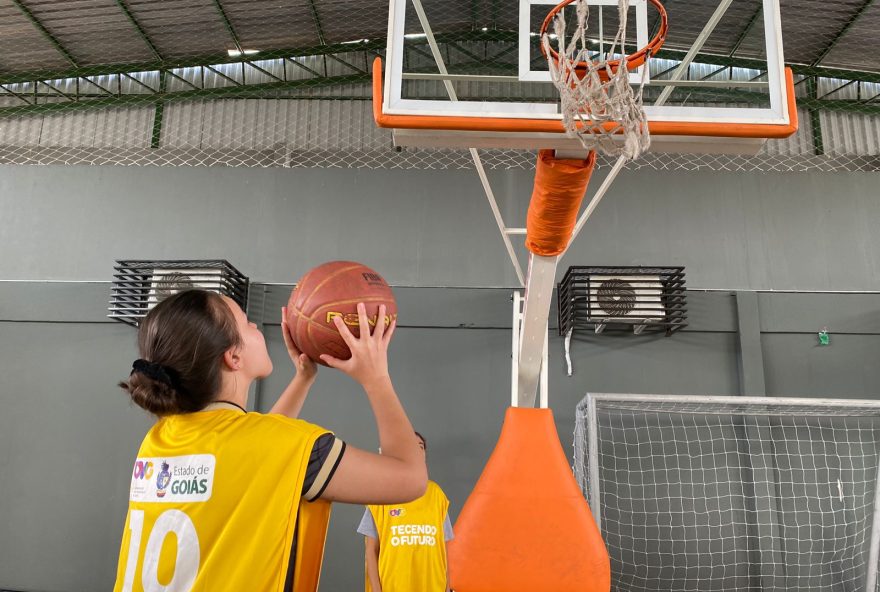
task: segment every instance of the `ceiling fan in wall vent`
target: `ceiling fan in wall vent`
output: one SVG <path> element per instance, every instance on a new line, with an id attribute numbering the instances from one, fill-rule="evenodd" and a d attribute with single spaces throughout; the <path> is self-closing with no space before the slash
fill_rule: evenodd
<path id="1" fill-rule="evenodd" d="M 608 330 L 624 330 L 637 335 L 646 331 L 661 332 L 668 336 L 686 326 L 686 308 L 685 275 L 683 267 L 586 267 L 572 266 L 557 287 L 560 334 L 570 336 L 576 329 L 588 329 L 596 333 L 602 333 Z"/>
<path id="2" fill-rule="evenodd" d="M 114 270 L 108 317 L 135 326 L 150 310 L 167 297 L 186 289 L 202 289 L 228 296 L 237 302 L 245 310 L 247 306 L 249 279 L 225 260 L 117 260 Z"/>

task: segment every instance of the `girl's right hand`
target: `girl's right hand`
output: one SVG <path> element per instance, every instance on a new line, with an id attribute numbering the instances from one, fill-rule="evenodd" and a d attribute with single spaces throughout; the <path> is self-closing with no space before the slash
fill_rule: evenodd
<path id="1" fill-rule="evenodd" d="M 285 344 L 290 357 L 296 369 L 295 377 L 311 385 L 315 380 L 317 372 L 317 366 L 314 361 L 300 351 L 297 347 L 293 339 L 287 320 L 287 308 L 282 306 L 281 328 Z"/>
<path id="2" fill-rule="evenodd" d="M 341 336 L 351 351 L 351 357 L 347 360 L 342 360 L 326 354 L 321 354 L 321 359 L 330 366 L 338 369 L 350 376 L 363 386 L 382 380 L 388 380 L 389 376 L 387 358 L 388 346 L 396 326 L 396 321 L 392 321 L 389 327 L 385 327 L 386 309 L 385 305 L 380 305 L 375 327 L 371 333 L 364 303 L 358 303 L 357 308 L 359 321 L 360 337 L 355 337 L 339 316 L 334 317 L 334 322 Z"/>

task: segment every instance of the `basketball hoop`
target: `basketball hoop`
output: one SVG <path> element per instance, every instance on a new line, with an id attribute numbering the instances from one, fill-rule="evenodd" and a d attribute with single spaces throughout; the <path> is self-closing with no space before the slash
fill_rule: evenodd
<path id="1" fill-rule="evenodd" d="M 587 42 L 589 7 L 587 0 L 564 0 L 549 12 L 541 27 L 541 51 L 548 61 L 551 78 L 560 94 L 563 124 L 569 136 L 578 139 L 587 150 L 599 150 L 606 154 L 635 159 L 651 145 L 646 116 L 642 107 L 642 91 L 646 79 L 648 57 L 656 54 L 662 46 L 668 30 L 667 13 L 659 0 L 647 0 L 659 13 L 660 25 L 654 37 L 646 46 L 624 58 L 612 59 L 616 55 L 623 54 L 625 45 L 629 0 L 618 0 L 619 29 L 604 56 L 590 57 Z M 566 44 L 564 8 L 576 1 L 577 26 L 570 41 Z M 644 67 L 637 93 L 633 91 L 629 78 L 629 71 Z M 550 44 L 551 35 L 556 37 L 559 51 L 553 49 Z M 623 142 L 614 140 L 614 136 L 622 136 Z M 553 32 L 548 31 L 553 24 Z"/>

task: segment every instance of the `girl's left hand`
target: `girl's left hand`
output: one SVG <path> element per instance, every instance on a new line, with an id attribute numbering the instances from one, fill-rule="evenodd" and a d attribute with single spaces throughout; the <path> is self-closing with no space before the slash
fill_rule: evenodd
<path id="1" fill-rule="evenodd" d="M 292 338 L 287 320 L 287 312 L 286 307 L 282 307 L 282 315 L 281 326 L 285 344 L 289 355 L 296 368 L 296 376 L 311 383 L 315 380 L 317 372 L 317 364 L 297 348 Z"/>

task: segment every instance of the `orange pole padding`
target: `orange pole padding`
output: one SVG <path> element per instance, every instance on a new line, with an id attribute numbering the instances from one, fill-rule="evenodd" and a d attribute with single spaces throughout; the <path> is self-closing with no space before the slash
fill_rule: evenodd
<path id="1" fill-rule="evenodd" d="M 528 211 L 526 227 L 527 231 L 525 246 L 534 254 L 542 256 L 553 256 L 564 252 L 568 244 L 577 221 L 578 214 L 596 159 L 596 152 L 591 150 L 585 160 L 556 159 L 553 150 L 540 150 L 538 159 L 533 192 Z"/>
<path id="2" fill-rule="evenodd" d="M 454 528 L 455 538 L 447 544 L 451 586 L 457 592 L 609 592 L 611 580 L 609 556 L 589 508 L 575 481 L 559 440 L 551 409 L 509 408 L 496 446 L 473 491 L 464 505 Z"/>

